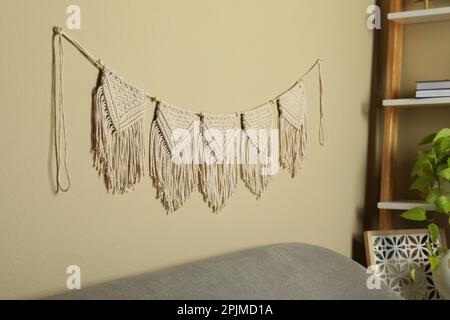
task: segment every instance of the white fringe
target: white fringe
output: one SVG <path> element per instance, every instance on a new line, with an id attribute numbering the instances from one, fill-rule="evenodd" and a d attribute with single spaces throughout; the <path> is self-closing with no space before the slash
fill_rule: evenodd
<path id="1" fill-rule="evenodd" d="M 105 98 L 103 92 L 103 87 L 100 85 L 94 97 L 93 106 L 93 114 L 92 137 L 93 140 L 92 149 L 94 159 L 93 164 L 100 175 L 103 175 L 105 182 L 108 191 L 115 193 L 124 193 L 133 189 L 145 174 L 145 157 L 144 134 L 144 119 L 139 120 L 120 132 L 115 130 L 109 118 Z"/>
<path id="2" fill-rule="evenodd" d="M 157 198 L 161 200 L 162 204 L 169 214 L 180 208 L 193 192 L 197 185 L 197 169 L 199 167 L 192 164 L 177 164 L 175 160 L 172 156 L 168 147 L 161 133 L 156 120 L 153 120 L 150 133 L 150 176 L 157 191 Z"/>
<path id="3" fill-rule="evenodd" d="M 299 173 L 303 166 L 303 162 L 306 157 L 309 141 L 307 130 L 307 119 L 306 114 L 303 118 L 303 121 L 299 130 L 294 126 L 281 114 L 279 116 L 280 144 L 280 163 L 281 167 L 289 171 L 292 177 L 294 177 Z"/>
<path id="4" fill-rule="evenodd" d="M 262 194 L 267 188 L 271 180 L 271 176 L 269 175 L 262 174 L 264 164 L 261 163 L 261 157 L 268 159 L 270 159 L 270 145 L 271 147 L 270 134 L 268 139 L 266 149 L 262 152 L 266 154 L 261 154 L 244 129 L 242 130 L 241 147 L 241 164 L 240 168 L 241 170 L 241 178 L 245 185 L 256 198 L 260 199 Z"/>
<path id="5" fill-rule="evenodd" d="M 224 208 L 226 202 L 237 189 L 239 178 L 238 149 L 238 143 L 239 123 L 237 115 L 201 115 L 200 139 L 202 143 L 200 147 L 199 184 L 199 190 L 203 197 L 204 203 L 205 201 L 215 214 Z M 221 131 L 222 137 L 215 137 L 212 131 L 213 129 Z"/>
<path id="6" fill-rule="evenodd" d="M 226 202 L 236 190 L 238 183 L 238 179 L 239 173 L 237 164 L 209 164 L 203 163 L 200 165 L 199 180 L 199 189 L 203 196 L 204 202 L 207 203 L 214 213 L 218 212 L 224 207 Z"/>

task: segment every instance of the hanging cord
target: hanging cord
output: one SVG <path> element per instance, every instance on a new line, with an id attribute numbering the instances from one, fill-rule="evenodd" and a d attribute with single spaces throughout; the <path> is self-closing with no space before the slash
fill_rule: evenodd
<path id="1" fill-rule="evenodd" d="M 322 77 L 321 64 L 323 61 L 320 57 L 294 84 L 272 99 L 251 109 L 247 109 L 243 111 L 238 112 L 238 114 L 242 114 L 249 111 L 255 110 L 263 106 L 268 103 L 274 104 L 278 99 L 297 85 L 307 77 L 310 73 L 312 71 L 317 67 L 319 72 L 319 79 L 320 101 L 320 119 L 319 138 L 319 142 L 322 146 L 326 144 L 327 140 L 327 130 L 324 117 L 323 98 L 324 94 L 323 89 L 323 81 Z M 157 96 L 150 96 L 149 94 L 145 94 L 150 98 L 152 102 L 162 102 L 170 104 L 161 99 Z"/>
<path id="2" fill-rule="evenodd" d="M 321 65 L 322 60 L 318 60 L 319 81 L 320 99 L 320 114 L 319 135 L 319 142 L 321 146 L 323 146 L 327 143 L 328 139 L 328 130 L 325 121 L 323 102 L 324 95 L 323 82 L 322 74 Z"/>
<path id="3" fill-rule="evenodd" d="M 305 72 L 303 76 L 295 83 L 297 84 L 309 75 L 309 73 L 317 67 L 318 69 L 320 98 L 319 103 L 320 112 L 319 129 L 319 142 L 321 146 L 325 145 L 328 139 L 328 133 L 327 128 L 325 123 L 324 110 L 324 106 L 323 99 L 324 95 L 323 82 L 321 65 L 323 61 L 320 57 L 310 68 L 309 70 Z"/>
<path id="4" fill-rule="evenodd" d="M 54 31 L 52 49 L 52 86 L 53 104 L 55 109 L 54 116 L 55 149 L 56 165 L 56 193 L 60 191 L 65 192 L 69 191 L 71 185 L 71 181 L 67 163 L 67 137 L 65 116 L 64 107 L 63 73 L 64 71 L 64 51 L 62 41 L 62 32 L 60 27 L 54 27 Z M 59 76 L 57 80 L 56 69 L 57 69 L 56 62 L 56 53 L 55 42 L 58 41 L 59 67 Z M 64 170 L 66 177 L 67 185 L 63 186 L 61 182 L 61 170 Z M 63 159 L 62 161 L 61 148 L 63 142 L 64 144 L 64 152 Z M 59 96 L 56 95 L 57 81 L 59 81 Z"/>
<path id="5" fill-rule="evenodd" d="M 77 49 L 96 67 L 101 70 L 105 67 L 100 59 L 95 59 L 93 55 L 86 49 L 77 41 L 62 31 L 62 28 L 56 25 L 53 29 L 55 33 L 59 34 L 62 38 L 63 37 Z"/>
<path id="6" fill-rule="evenodd" d="M 56 27 L 55 25 L 54 29 L 54 33 L 59 33 L 63 37 L 70 43 L 90 62 L 97 68 L 100 70 L 103 70 L 105 66 L 102 60 L 101 59 L 97 59 L 84 47 L 76 40 L 67 34 L 63 32 L 61 27 Z M 152 96 L 148 93 L 144 91 L 145 95 L 153 102 L 160 101 L 157 96 Z M 55 31 L 55 29 L 57 30 L 59 31 Z"/>
<path id="7" fill-rule="evenodd" d="M 319 142 L 322 147 L 327 143 L 328 137 L 328 132 L 327 127 L 325 122 L 323 97 L 324 97 L 323 81 L 321 65 L 323 61 L 320 57 L 293 85 L 269 101 L 269 103 L 274 104 L 278 99 L 297 85 L 301 82 L 317 67 L 319 75 L 319 84 L 320 98 L 319 103 L 320 103 L 319 138 Z M 251 110 L 257 109 L 265 104 L 263 104 Z"/>
<path id="8" fill-rule="evenodd" d="M 319 102 L 320 106 L 319 135 L 319 142 L 322 147 L 327 143 L 328 137 L 328 132 L 327 127 L 325 122 L 323 97 L 324 97 L 323 81 L 322 74 L 321 63 L 322 65 L 323 61 L 320 57 L 292 86 L 278 95 L 273 99 L 268 102 L 274 103 L 283 95 L 304 80 L 310 73 L 312 71 L 317 67 L 319 75 L 319 84 L 320 98 Z"/>

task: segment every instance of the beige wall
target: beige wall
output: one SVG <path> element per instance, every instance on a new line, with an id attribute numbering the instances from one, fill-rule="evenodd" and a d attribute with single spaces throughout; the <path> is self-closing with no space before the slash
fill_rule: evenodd
<path id="1" fill-rule="evenodd" d="M 351 0 L 217 1 L 204 0 L 182 1 L 35 1 L 1 0 L 0 36 L 2 45 L 0 64 L 0 92 L 2 112 L 0 167 L 0 298 L 18 298 L 41 297 L 65 290 L 66 267 L 74 263 L 82 267 L 82 286 L 252 246 L 280 242 L 306 242 L 328 247 L 350 257 L 353 234 L 358 230 L 357 216 L 364 204 L 364 192 L 373 33 L 365 28 L 366 8 L 372 1 Z M 70 32 L 73 36 L 127 79 L 175 104 L 186 105 L 207 112 L 231 112 L 260 104 L 286 88 L 320 56 L 324 59 L 326 112 L 331 141 L 324 149 L 318 145 L 318 109 L 317 74 L 312 75 L 307 82 L 312 142 L 306 167 L 297 179 L 291 180 L 285 172 L 276 175 L 262 200 L 257 201 L 241 186 L 221 214 L 213 215 L 197 194 L 177 213 L 167 216 L 157 200 L 149 179 L 145 179 L 132 193 L 122 196 L 109 196 L 91 165 L 90 144 L 90 93 L 96 81 L 97 71 L 66 42 L 65 87 L 70 166 L 73 188 L 68 194 L 53 194 L 54 166 L 52 153 L 50 93 L 52 24 L 65 25 L 67 4 L 78 3 L 82 10 L 82 30 Z M 149 123 L 153 108 L 149 108 L 147 119 Z"/>

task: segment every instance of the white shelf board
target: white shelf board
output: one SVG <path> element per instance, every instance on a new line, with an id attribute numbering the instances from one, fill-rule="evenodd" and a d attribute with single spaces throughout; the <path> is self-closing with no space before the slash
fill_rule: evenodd
<path id="1" fill-rule="evenodd" d="M 435 98 L 413 99 L 391 99 L 383 100 L 383 106 L 388 107 L 425 107 L 442 106 L 446 106 L 446 105 L 450 106 L 450 100 L 449 96 L 444 98 Z"/>
<path id="2" fill-rule="evenodd" d="M 435 206 L 431 204 L 427 204 L 423 202 L 419 201 L 416 201 L 407 200 L 403 201 L 380 202 L 378 204 L 378 209 L 397 210 L 409 210 L 413 208 L 419 207 L 423 208 L 428 211 L 433 211 L 435 210 Z"/>
<path id="3" fill-rule="evenodd" d="M 406 11 L 391 13 L 388 14 L 388 20 L 393 21 L 401 22 L 404 24 L 410 24 L 431 22 L 435 22 L 447 20 L 450 20 L 450 7 L 443 7 L 439 8 L 436 8 L 420 10 Z"/>

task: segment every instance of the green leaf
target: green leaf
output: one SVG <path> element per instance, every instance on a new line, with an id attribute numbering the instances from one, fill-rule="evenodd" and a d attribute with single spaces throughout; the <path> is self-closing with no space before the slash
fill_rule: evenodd
<path id="1" fill-rule="evenodd" d="M 419 144 L 420 146 L 429 144 L 433 142 L 437 134 L 438 133 L 432 133 L 434 134 L 430 134 L 420 141 Z"/>
<path id="2" fill-rule="evenodd" d="M 438 226 L 434 223 L 432 223 L 428 225 L 428 230 L 431 238 L 431 242 L 435 244 L 439 236 L 440 231 Z"/>
<path id="3" fill-rule="evenodd" d="M 444 138 L 440 139 L 439 146 L 439 150 L 441 154 L 444 154 L 450 150 L 450 137 L 446 137 L 448 138 Z"/>
<path id="4" fill-rule="evenodd" d="M 450 169 L 450 156 L 447 160 L 447 165 Z"/>
<path id="5" fill-rule="evenodd" d="M 426 175 L 428 176 L 423 176 L 416 179 L 411 186 L 411 190 L 418 190 L 422 189 L 427 186 L 433 183 L 434 181 L 434 177 L 432 176 Z"/>
<path id="6" fill-rule="evenodd" d="M 446 214 L 450 213 L 450 198 L 446 196 L 439 196 L 436 203 L 439 211 L 441 212 L 448 213 Z"/>
<path id="7" fill-rule="evenodd" d="M 447 169 L 444 169 L 439 172 L 439 176 L 440 176 L 445 179 L 445 180 L 450 181 L 450 168 L 445 168 Z"/>
<path id="8" fill-rule="evenodd" d="M 434 189 L 432 190 L 431 190 L 426 199 L 425 202 L 429 204 L 435 204 L 437 199 L 440 195 L 440 194 L 439 190 L 435 189 Z"/>
<path id="9" fill-rule="evenodd" d="M 409 210 L 405 212 L 400 216 L 403 218 L 412 221 L 427 221 L 426 212 L 423 208 L 418 207 Z"/>
<path id="10" fill-rule="evenodd" d="M 421 171 L 425 168 L 428 167 L 430 163 L 428 159 L 419 159 L 414 165 L 412 169 L 411 174 L 412 177 L 415 176 Z"/>
<path id="11" fill-rule="evenodd" d="M 410 276 L 414 283 L 416 280 L 416 269 L 414 266 L 410 271 Z"/>
<path id="12" fill-rule="evenodd" d="M 437 157 L 436 150 L 433 149 L 427 153 L 427 158 L 430 159 L 435 160 Z"/>
<path id="13" fill-rule="evenodd" d="M 443 247 L 439 247 L 438 250 L 438 254 L 441 258 L 442 257 L 446 255 L 448 251 L 448 249 Z"/>
<path id="14" fill-rule="evenodd" d="M 440 261 L 439 257 L 432 255 L 433 256 L 429 256 L 429 260 L 432 270 L 435 271 L 438 269 L 440 262 Z"/>
<path id="15" fill-rule="evenodd" d="M 450 130 L 449 128 L 445 128 L 443 129 L 437 133 L 433 140 L 433 144 L 434 144 L 439 140 L 443 138 L 445 138 L 450 137 Z"/>

